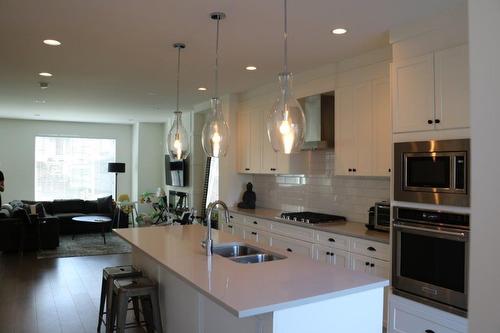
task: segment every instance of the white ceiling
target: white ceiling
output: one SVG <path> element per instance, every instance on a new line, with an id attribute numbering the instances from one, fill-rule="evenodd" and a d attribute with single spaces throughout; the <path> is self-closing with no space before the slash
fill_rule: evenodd
<path id="1" fill-rule="evenodd" d="M 282 59 L 282 0 L 105 0 L 0 0 L 0 117 L 102 122 L 161 121 L 175 106 L 175 79 L 177 50 L 172 47 L 173 42 L 185 42 L 187 46 L 182 55 L 181 105 L 185 110 L 211 97 L 214 58 L 215 24 L 209 17 L 211 11 L 224 11 L 228 16 L 221 24 L 220 93 L 240 92 L 272 81 L 281 69 Z M 392 27 L 419 20 L 460 4 L 464 0 L 289 0 L 289 64 L 292 71 L 299 72 L 337 61 L 387 44 L 387 32 Z M 54 77 L 43 80 L 49 82 L 49 88 L 42 91 L 37 84 L 43 79 L 36 74 L 43 71 L 52 72 Z M 349 33 L 343 36 L 333 36 L 329 30 L 338 26 L 348 27 Z M 41 43 L 46 37 L 63 41 L 61 47 L 50 47 Z M 250 64 L 257 66 L 258 70 L 254 72 L 245 71 L 244 67 Z M 209 91 L 202 93 L 197 91 L 198 86 L 207 86 Z"/>

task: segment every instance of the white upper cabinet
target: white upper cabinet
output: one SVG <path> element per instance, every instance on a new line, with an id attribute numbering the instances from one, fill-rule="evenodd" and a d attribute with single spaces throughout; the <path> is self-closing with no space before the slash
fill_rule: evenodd
<path id="1" fill-rule="evenodd" d="M 394 63 L 392 67 L 392 92 L 393 114 L 393 132 L 396 133 L 414 131 L 423 131 L 433 129 L 434 117 L 434 67 L 433 54 L 429 54 L 400 62 Z"/>
<path id="2" fill-rule="evenodd" d="M 245 143 L 250 142 L 251 138 L 250 133 L 251 133 L 250 112 L 244 112 L 239 112 L 237 116 L 238 118 L 238 172 L 244 173 L 252 171 L 251 158 L 251 151 L 245 147 Z"/>
<path id="3" fill-rule="evenodd" d="M 440 51 L 435 53 L 435 84 L 436 96 L 435 101 L 436 125 L 436 129 L 443 129 L 464 128 L 469 127 L 469 82 L 468 59 L 468 48 L 466 44 L 461 46 Z"/>
<path id="4" fill-rule="evenodd" d="M 468 48 L 466 44 L 456 47 L 393 63 L 391 72 L 392 87 L 393 133 L 399 133 L 464 128 L 469 127 L 469 86 L 468 63 Z"/>
<path id="5" fill-rule="evenodd" d="M 389 100 L 389 84 L 387 78 L 380 78 L 338 88 L 335 91 L 335 98 L 336 102 L 335 113 L 335 175 L 366 176 L 389 176 L 391 160 L 391 132 Z"/>

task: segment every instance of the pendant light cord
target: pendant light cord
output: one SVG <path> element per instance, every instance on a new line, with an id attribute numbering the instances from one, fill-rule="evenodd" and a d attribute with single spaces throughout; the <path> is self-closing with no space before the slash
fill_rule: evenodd
<path id="1" fill-rule="evenodd" d="M 287 28 L 287 0 L 284 0 L 284 73 L 287 73 L 288 71 L 288 60 L 287 53 L 288 49 L 287 40 L 288 35 Z"/>
<path id="2" fill-rule="evenodd" d="M 177 79 L 176 86 L 177 84 L 176 103 L 176 112 L 180 111 L 179 110 L 179 94 L 180 76 L 180 59 L 181 47 L 178 47 L 178 51 L 177 68 Z"/>
<path id="3" fill-rule="evenodd" d="M 216 38 L 216 43 L 215 62 L 215 96 L 217 99 L 218 95 L 218 65 L 219 45 L 219 28 L 220 18 L 217 19 Z"/>

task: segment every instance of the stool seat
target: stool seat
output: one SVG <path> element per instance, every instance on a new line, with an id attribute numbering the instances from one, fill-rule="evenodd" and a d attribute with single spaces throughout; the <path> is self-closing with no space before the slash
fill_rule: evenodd
<path id="1" fill-rule="evenodd" d="M 146 294 L 153 289 L 156 289 L 156 284 L 149 279 L 144 277 L 133 277 L 131 278 L 118 279 L 114 280 L 114 288 L 117 293 L 126 293 L 132 297 L 136 295 L 142 295 Z"/>
<path id="2" fill-rule="evenodd" d="M 124 266 L 107 267 L 103 269 L 103 274 L 105 278 L 112 277 L 115 279 L 118 278 L 124 278 L 128 277 L 137 276 L 138 275 L 136 274 L 141 272 L 134 267 L 134 266 L 130 265 L 126 265 Z"/>

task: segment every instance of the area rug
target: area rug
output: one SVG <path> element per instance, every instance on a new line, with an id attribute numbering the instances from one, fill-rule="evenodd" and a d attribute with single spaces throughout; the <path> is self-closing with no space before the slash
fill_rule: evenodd
<path id="1" fill-rule="evenodd" d="M 88 256 L 131 253 L 131 246 L 126 242 L 113 233 L 106 233 L 106 244 L 104 244 L 102 236 L 98 233 L 94 234 L 84 234 L 76 235 L 74 240 L 71 235 L 60 235 L 60 244 L 58 248 L 49 250 L 42 250 L 38 251 L 37 256 L 38 259 L 65 257 Z"/>

